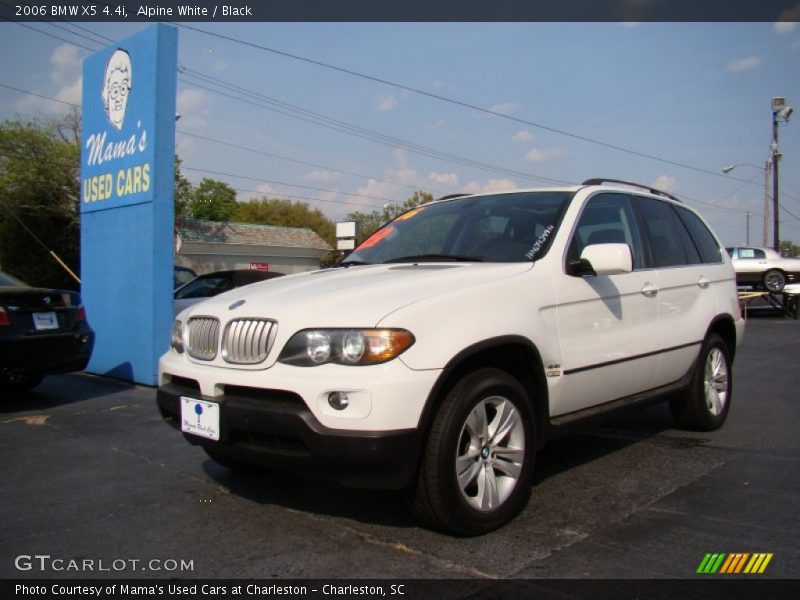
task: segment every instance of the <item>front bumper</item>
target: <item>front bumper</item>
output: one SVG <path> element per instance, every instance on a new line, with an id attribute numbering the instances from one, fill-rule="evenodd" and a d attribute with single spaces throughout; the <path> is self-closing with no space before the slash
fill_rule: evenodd
<path id="1" fill-rule="evenodd" d="M 184 396 L 216 402 L 220 405 L 220 441 L 214 441 L 189 434 L 183 435 L 191 444 L 204 446 L 220 455 L 244 462 L 281 470 L 308 473 L 336 480 L 346 486 L 376 489 L 399 489 L 410 483 L 415 473 L 422 441 L 417 429 L 374 431 L 331 429 L 320 423 L 297 394 L 279 390 L 253 389 L 234 389 L 222 396 L 206 397 L 190 382 L 178 378 L 158 388 L 157 403 L 162 416 L 169 424 L 180 431 L 180 397 Z"/>

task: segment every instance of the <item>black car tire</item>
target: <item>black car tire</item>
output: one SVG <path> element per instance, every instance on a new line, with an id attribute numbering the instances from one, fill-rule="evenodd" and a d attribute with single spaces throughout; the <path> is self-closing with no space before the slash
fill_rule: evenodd
<path id="1" fill-rule="evenodd" d="M 35 374 L 13 374 L 3 378 L 0 382 L 0 389 L 7 392 L 16 393 L 28 391 L 40 384 L 44 377 L 43 375 Z"/>
<path id="2" fill-rule="evenodd" d="M 775 293 L 780 292 L 783 290 L 786 284 L 786 275 L 781 271 L 777 269 L 771 269 L 764 274 L 762 280 L 762 284 L 767 291 Z"/>
<path id="3" fill-rule="evenodd" d="M 670 400 L 670 407 L 673 417 L 680 426 L 686 429 L 701 431 L 712 431 L 722 426 L 730 408 L 733 385 L 730 352 L 723 339 L 719 335 L 711 333 L 706 339 L 703 344 L 695 366 L 695 370 L 689 389 Z"/>
<path id="4" fill-rule="evenodd" d="M 497 529 L 511 520 L 526 506 L 530 495 L 536 444 L 533 412 L 526 392 L 515 378 L 500 369 L 482 368 L 462 378 L 447 394 L 436 412 L 428 437 L 416 480 L 406 492 L 406 499 L 416 517 L 431 527 L 458 535 L 478 535 Z M 472 435 L 480 428 L 486 436 Z M 475 505 L 483 503 L 490 504 L 485 507 Z M 499 503 L 491 507 L 492 500 Z"/>

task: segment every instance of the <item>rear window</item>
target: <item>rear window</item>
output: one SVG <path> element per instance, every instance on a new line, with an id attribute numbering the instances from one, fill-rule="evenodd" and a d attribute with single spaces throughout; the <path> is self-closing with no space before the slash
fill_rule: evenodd
<path id="1" fill-rule="evenodd" d="M 637 197 L 637 202 L 640 208 L 649 236 L 652 254 L 655 267 L 664 267 L 689 264 L 685 247 L 688 240 L 686 235 L 668 203 L 650 198 L 642 197 Z"/>
<path id="2" fill-rule="evenodd" d="M 722 258 L 719 246 L 713 235 L 702 221 L 692 212 L 684 208 L 675 206 L 675 209 L 680 219 L 686 227 L 691 235 L 700 253 L 701 258 L 704 263 L 718 263 L 722 261 Z"/>

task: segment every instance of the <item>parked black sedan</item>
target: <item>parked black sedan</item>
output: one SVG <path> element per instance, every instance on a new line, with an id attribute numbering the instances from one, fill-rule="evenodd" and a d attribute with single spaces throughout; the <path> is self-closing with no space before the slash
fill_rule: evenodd
<path id="1" fill-rule="evenodd" d="M 48 374 L 78 371 L 85 368 L 89 360 L 94 342 L 94 333 L 87 322 L 86 313 L 79 294 L 75 292 L 32 287 L 0 271 L 0 392 L 19 391 L 33 388 Z"/>
<path id="2" fill-rule="evenodd" d="M 233 289 L 285 275 L 283 273 L 271 271 L 245 270 L 229 270 L 212 272 L 200 275 L 175 290 L 174 295 L 174 312 L 176 316 L 184 309 L 205 299 Z"/>

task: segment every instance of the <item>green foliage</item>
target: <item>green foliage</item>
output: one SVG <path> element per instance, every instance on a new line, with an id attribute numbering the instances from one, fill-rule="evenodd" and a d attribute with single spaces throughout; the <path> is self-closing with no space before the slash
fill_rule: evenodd
<path id="1" fill-rule="evenodd" d="M 336 244 L 335 225 L 318 209 L 311 209 L 307 204 L 283 199 L 252 199 L 248 202 L 239 204 L 238 209 L 232 220 L 242 223 L 250 223 L 292 227 L 299 227 L 312 229 L 329 244 L 334 248 Z"/>
<path id="2" fill-rule="evenodd" d="M 10 211 L 37 237 L 52 250 L 75 272 L 79 273 L 80 131 L 77 111 L 52 120 L 6 121 L 0 124 L 0 226 L 0 264 L 3 270 L 33 285 L 76 289 L 77 284 L 52 258 L 47 251 L 12 215 Z"/>
<path id="3" fill-rule="evenodd" d="M 789 240 L 782 240 L 779 244 L 780 253 L 782 257 L 789 258 L 793 258 L 800 257 L 800 247 Z"/>
<path id="4" fill-rule="evenodd" d="M 375 210 L 369 213 L 355 212 L 348 214 L 345 221 L 356 221 L 358 233 L 357 242 L 358 245 L 383 225 L 392 219 L 416 207 L 429 202 L 435 199 L 431 193 L 418 190 L 410 197 L 401 204 L 386 204 L 381 211 Z"/>
<path id="5" fill-rule="evenodd" d="M 192 197 L 193 188 L 190 182 L 182 175 L 181 170 L 182 161 L 176 153 L 175 157 L 174 168 L 175 185 L 174 188 L 174 211 L 176 220 L 189 217 L 189 207 Z"/>
<path id="6" fill-rule="evenodd" d="M 225 182 L 208 178 L 204 178 L 192 191 L 189 205 L 189 209 L 192 218 L 213 221 L 230 221 L 237 212 L 239 207 L 236 197 L 236 191 Z"/>

